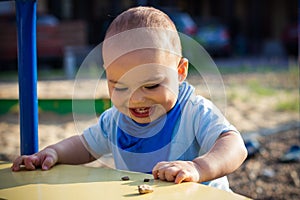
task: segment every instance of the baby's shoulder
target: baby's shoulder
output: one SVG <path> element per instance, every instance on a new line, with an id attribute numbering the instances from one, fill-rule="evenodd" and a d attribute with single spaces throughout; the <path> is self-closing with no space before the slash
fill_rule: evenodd
<path id="1" fill-rule="evenodd" d="M 194 106 L 198 106 L 203 107 L 204 105 L 204 107 L 208 106 L 209 107 L 213 105 L 211 101 L 208 99 L 200 95 L 192 94 L 187 103 L 192 105 Z"/>

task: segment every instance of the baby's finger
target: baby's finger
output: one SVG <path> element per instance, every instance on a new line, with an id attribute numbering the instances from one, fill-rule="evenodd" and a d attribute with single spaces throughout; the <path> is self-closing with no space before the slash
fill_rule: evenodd
<path id="1" fill-rule="evenodd" d="M 20 170 L 20 166 L 23 165 L 23 158 L 24 160 L 23 156 L 21 156 L 16 159 L 15 160 L 13 163 L 12 168 L 11 166 L 12 171 L 19 171 Z"/>
<path id="2" fill-rule="evenodd" d="M 169 172 L 167 170 L 165 173 L 165 179 L 170 182 L 173 182 L 175 180 L 175 176 L 171 173 L 167 173 Z"/>
<path id="3" fill-rule="evenodd" d="M 152 174 L 154 178 L 154 179 L 158 179 L 159 177 L 159 175 L 158 170 L 154 170 L 153 169 Z"/>
<path id="4" fill-rule="evenodd" d="M 154 179 L 158 179 L 159 177 L 159 172 L 164 165 L 166 165 L 167 162 L 160 162 L 156 164 L 153 168 L 152 172 Z"/>
<path id="5" fill-rule="evenodd" d="M 166 180 L 172 182 L 174 181 L 180 169 L 176 166 L 171 166 L 167 168 L 166 167 L 164 174 Z"/>
<path id="6" fill-rule="evenodd" d="M 42 166 L 42 170 L 49 170 L 53 165 L 54 167 L 55 162 L 52 157 L 45 157 L 47 158 L 43 161 Z"/>
<path id="7" fill-rule="evenodd" d="M 184 181 L 188 181 L 190 180 L 190 176 L 188 174 L 185 170 L 181 170 L 177 175 L 175 181 L 176 184 L 179 184 L 183 182 Z"/>
<path id="8" fill-rule="evenodd" d="M 37 156 L 33 155 L 32 156 L 28 156 L 24 158 L 24 164 L 26 169 L 29 170 L 34 170 L 37 168 L 35 167 L 39 165 L 39 161 Z"/>

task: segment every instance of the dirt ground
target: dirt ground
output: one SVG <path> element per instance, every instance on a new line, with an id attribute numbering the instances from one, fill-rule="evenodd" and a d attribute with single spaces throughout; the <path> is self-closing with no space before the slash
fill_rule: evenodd
<path id="1" fill-rule="evenodd" d="M 289 200 L 293 199 L 296 200 L 300 198 L 300 166 L 299 162 L 289 162 L 291 163 L 280 162 L 280 158 L 284 153 L 288 151 L 291 145 L 300 144 L 300 139 L 299 128 L 259 138 L 259 141 L 261 145 L 261 150 L 254 157 L 248 158 L 240 168 L 232 174 L 228 176 L 232 190 L 240 194 L 256 199 L 272 200 L 275 199 Z"/>
<path id="2" fill-rule="evenodd" d="M 281 75 L 271 73 L 267 74 L 255 74 L 227 75 L 223 76 L 227 101 L 226 103 L 225 114 L 229 121 L 244 135 L 251 133 L 261 133 L 262 130 L 271 130 L 289 124 L 297 124 L 300 122 L 299 117 L 299 107 L 293 107 L 295 103 L 299 103 L 298 75 L 292 75 L 288 73 L 279 73 Z M 300 163 L 283 163 L 279 162 L 279 158 L 288 150 L 290 146 L 296 144 L 300 145 L 300 137 L 299 128 L 292 128 L 266 136 L 259 136 L 258 140 L 261 146 L 261 151 L 254 156 L 250 158 L 235 172 L 229 176 L 231 187 L 234 192 L 256 199 L 300 199 L 300 183 L 299 179 L 300 173 Z M 42 148 L 48 145 L 75 134 L 79 134 L 82 129 L 89 124 L 94 123 L 95 119 L 85 121 L 80 127 L 74 122 L 72 114 L 64 115 L 60 115 L 53 113 L 47 112 L 39 114 L 39 146 Z M 19 130 L 19 116 L 17 112 L 0 115 L 0 160 L 7 160 L 11 161 L 20 153 Z M 62 82 L 52 86 L 49 82 L 41 82 L 39 85 L 40 94 L 46 95 L 49 94 L 59 95 L 69 93 L 72 83 Z M 0 83 L 0 98 L 7 97 L 8 94 L 11 99 L 15 94 L 9 94 L 18 91 L 15 84 Z M 200 83 L 196 77 L 190 79 L 191 83 L 196 86 L 196 90 L 204 96 L 209 97 L 210 91 Z M 292 103 L 292 109 L 288 106 Z M 282 108 L 282 104 L 287 106 Z"/>

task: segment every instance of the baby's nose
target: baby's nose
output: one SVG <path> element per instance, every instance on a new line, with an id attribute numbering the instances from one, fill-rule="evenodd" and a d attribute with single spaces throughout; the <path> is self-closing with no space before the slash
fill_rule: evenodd
<path id="1" fill-rule="evenodd" d="M 138 89 L 133 92 L 132 93 L 130 97 L 130 102 L 133 103 L 137 103 L 145 101 L 145 94 L 139 89 Z"/>

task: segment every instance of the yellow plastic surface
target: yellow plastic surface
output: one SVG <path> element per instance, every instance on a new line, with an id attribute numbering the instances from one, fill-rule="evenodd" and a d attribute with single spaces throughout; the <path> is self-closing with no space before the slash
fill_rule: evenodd
<path id="1" fill-rule="evenodd" d="M 12 172 L 10 168 L 11 163 L 0 163 L 0 200 L 13 200 L 28 199 L 33 200 L 37 199 L 48 200 L 85 199 L 89 200 L 98 199 L 107 199 L 111 200 L 128 199 L 140 199 L 167 200 L 169 199 L 176 200 L 208 199 L 237 200 L 249 198 L 233 193 L 227 192 L 196 183 L 188 183 L 176 184 L 153 179 L 152 175 L 147 174 L 130 172 L 104 168 L 94 168 L 81 166 L 61 165 L 56 166 L 48 171 L 40 171 L 42 170 L 30 171 Z M 141 195 L 138 192 L 138 185 L 147 184 L 153 186 L 154 192 Z M 120 180 L 123 176 L 127 176 L 131 179 L 127 181 Z M 144 184 L 144 178 L 149 178 L 150 182 Z"/>

